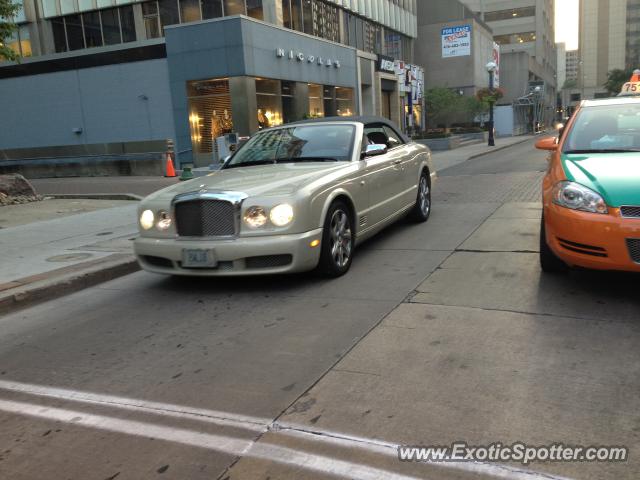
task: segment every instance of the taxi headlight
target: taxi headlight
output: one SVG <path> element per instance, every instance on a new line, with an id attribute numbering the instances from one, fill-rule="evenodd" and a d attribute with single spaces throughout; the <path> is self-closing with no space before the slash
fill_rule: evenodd
<path id="1" fill-rule="evenodd" d="M 254 228 L 259 228 L 265 225 L 267 221 L 267 216 L 264 208 L 257 206 L 253 206 L 248 208 L 245 212 L 244 217 L 244 221 L 249 227 Z"/>
<path id="2" fill-rule="evenodd" d="M 147 209 L 143 211 L 140 217 L 139 221 L 141 226 L 144 230 L 148 230 L 154 227 L 154 215 L 152 211 Z"/>
<path id="3" fill-rule="evenodd" d="M 284 226 L 290 223 L 293 219 L 293 209 L 291 205 L 287 204 L 281 204 L 272 208 L 270 212 L 270 219 L 273 224 L 280 227 Z"/>
<path id="4" fill-rule="evenodd" d="M 570 209 L 603 214 L 609 213 L 607 206 L 601 195 L 594 191 L 580 184 L 569 181 L 561 181 L 554 186 L 553 195 L 553 202 L 558 205 Z"/>
<path id="5" fill-rule="evenodd" d="M 156 225 L 156 228 L 161 231 L 165 231 L 169 229 L 171 226 L 172 221 L 171 217 L 169 213 L 165 211 L 160 211 L 158 217 L 159 215 L 159 218 Z"/>

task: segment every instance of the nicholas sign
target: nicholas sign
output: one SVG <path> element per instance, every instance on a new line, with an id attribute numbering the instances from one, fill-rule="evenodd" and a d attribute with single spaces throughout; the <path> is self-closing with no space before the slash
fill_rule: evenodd
<path id="1" fill-rule="evenodd" d="M 299 62 L 305 62 L 322 66 L 340 68 L 341 65 L 339 60 L 333 60 L 329 58 L 324 58 L 320 56 L 310 55 L 305 54 L 302 52 L 291 50 L 286 50 L 282 48 L 276 48 L 276 56 L 279 58 L 287 58 L 290 60 L 296 60 Z"/>

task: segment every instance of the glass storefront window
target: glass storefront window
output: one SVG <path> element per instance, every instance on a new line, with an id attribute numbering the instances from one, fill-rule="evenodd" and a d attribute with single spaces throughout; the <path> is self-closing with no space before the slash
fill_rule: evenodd
<path id="1" fill-rule="evenodd" d="M 242 14 L 243 16 L 245 13 L 245 4 L 244 0 L 224 0 L 224 15 L 226 16 Z"/>
<path id="2" fill-rule="evenodd" d="M 324 117 L 323 85 L 310 84 L 308 85 L 309 93 L 309 117 L 312 118 Z"/>
<path id="3" fill-rule="evenodd" d="M 208 164 L 214 161 L 214 155 L 216 151 L 216 138 L 233 131 L 233 123 L 229 83 L 227 79 L 219 79 L 215 80 L 193 81 L 187 82 L 187 88 L 189 120 L 193 157 L 197 164 Z"/>
<path id="4" fill-rule="evenodd" d="M 246 7 L 248 16 L 256 19 L 263 20 L 263 11 L 262 0 L 246 0 Z"/>
<path id="5" fill-rule="evenodd" d="M 282 113 L 283 119 L 283 123 L 289 123 L 298 120 L 296 113 L 296 82 L 282 81 L 281 82 Z"/>
<path id="6" fill-rule="evenodd" d="M 332 116 L 336 116 L 337 112 L 335 97 L 335 87 L 324 85 L 323 88 L 323 98 L 324 116 L 330 117 Z"/>
<path id="7" fill-rule="evenodd" d="M 259 129 L 267 128 L 280 125 L 283 123 L 281 91 L 280 80 L 256 79 L 257 114 Z"/>
<path id="8" fill-rule="evenodd" d="M 353 115 L 354 105 L 353 96 L 354 98 L 354 93 L 352 88 L 336 87 L 335 89 L 336 101 L 336 105 L 337 109 L 336 114 L 340 116 L 349 116 Z"/>
<path id="9" fill-rule="evenodd" d="M 207 19 L 218 18 L 223 16 L 222 4 L 222 0 L 201 0 L 202 15 L 203 19 Z"/>

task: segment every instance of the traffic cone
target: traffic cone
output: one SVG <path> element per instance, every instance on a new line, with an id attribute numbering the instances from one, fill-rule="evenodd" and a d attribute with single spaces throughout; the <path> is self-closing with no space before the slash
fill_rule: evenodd
<path id="1" fill-rule="evenodd" d="M 171 153 L 167 153 L 166 156 L 166 172 L 165 177 L 177 177 L 174 167 Z"/>

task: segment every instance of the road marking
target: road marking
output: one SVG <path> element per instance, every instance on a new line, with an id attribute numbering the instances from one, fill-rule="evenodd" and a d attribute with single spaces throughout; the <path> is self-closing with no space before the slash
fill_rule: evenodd
<path id="1" fill-rule="evenodd" d="M 51 387 L 8 381 L 0 381 L 0 389 L 21 393 L 39 396 L 100 405 L 104 405 L 127 410 L 142 411 L 159 415 L 180 418 L 189 418 L 193 420 L 225 426 L 236 427 L 257 432 L 265 432 L 273 419 L 260 418 L 213 410 L 187 407 L 173 404 L 161 403 L 116 396 L 99 394 L 68 389 Z"/>
<path id="2" fill-rule="evenodd" d="M 366 480 L 383 478 L 387 479 L 408 480 L 412 478 L 377 469 L 360 464 L 356 464 L 260 442 L 198 432 L 193 430 L 169 428 L 150 423 L 125 420 L 82 412 L 15 401 L 0 400 L 0 410 L 18 414 L 60 421 L 132 435 L 156 438 L 218 451 L 232 455 L 243 455 L 262 458 L 334 475 Z M 352 448 L 389 457 L 397 458 L 397 445 L 386 441 L 355 436 L 319 429 L 312 429 L 307 426 L 213 410 L 187 407 L 179 405 L 145 401 L 123 397 L 9 381 L 0 380 L 0 389 L 17 393 L 154 414 L 160 416 L 188 419 L 216 425 L 234 427 L 258 433 L 269 431 L 342 448 Z M 568 478 L 500 464 L 461 462 L 421 462 L 425 465 L 487 475 L 500 479 L 517 480 L 572 480 Z M 352 471 L 355 465 L 362 476 L 354 477 Z M 370 471 L 376 472 L 374 476 L 369 476 Z"/>
<path id="3" fill-rule="evenodd" d="M 13 401 L 0 400 L 0 410 L 6 412 L 54 421 L 146 438 L 152 438 L 215 451 L 234 456 L 247 456 L 285 464 L 330 475 L 358 480 L 420 480 L 419 478 L 404 475 L 364 465 L 299 451 L 263 442 L 256 443 L 252 440 L 246 440 L 176 428 L 160 426 L 144 422 L 120 419 L 101 415 L 89 414 L 84 412 Z"/>

